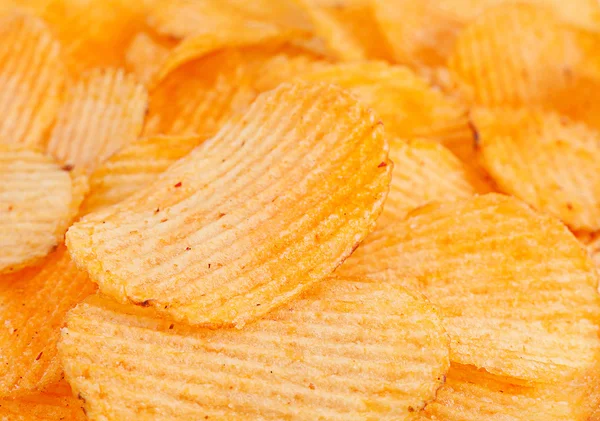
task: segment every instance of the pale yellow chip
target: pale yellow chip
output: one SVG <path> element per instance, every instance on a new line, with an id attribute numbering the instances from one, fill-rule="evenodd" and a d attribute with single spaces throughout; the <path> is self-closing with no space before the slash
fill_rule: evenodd
<path id="1" fill-rule="evenodd" d="M 0 396 L 18 396 L 42 390 L 49 385 L 61 379 L 62 368 L 57 356 L 57 343 L 66 313 L 95 290 L 96 286 L 90 282 L 86 273 L 78 269 L 71 260 L 65 246 L 61 245 L 38 265 L 9 275 L 0 275 L 0 362 Z"/>
<path id="2" fill-rule="evenodd" d="M 21 145 L 0 145 L 0 273 L 12 272 L 31 264 L 44 257 L 63 240 L 66 231 L 76 214 L 87 190 L 87 177 L 75 175 L 59 165 L 50 157 L 37 150 L 33 150 Z"/>
<path id="3" fill-rule="evenodd" d="M 136 140 L 142 129 L 148 104 L 147 91 L 130 75 L 126 74 L 120 69 L 94 69 L 70 86 L 47 145 L 48 152 L 57 158 L 60 162 L 89 172 L 122 147 Z"/>
<path id="4" fill-rule="evenodd" d="M 186 155 L 202 142 L 206 138 L 199 136 L 178 136 L 159 135 L 141 139 L 127 146 L 113 156 L 93 172 L 90 178 L 90 194 L 86 196 L 82 207 L 81 214 L 85 214 L 122 201 L 147 185 L 176 161 Z"/>
<path id="5" fill-rule="evenodd" d="M 62 97 L 61 93 L 66 79 L 66 69 L 62 61 L 60 45 L 44 22 L 38 18 L 24 13 L 13 13 L 0 18 L 0 78 L 0 143 L 20 143 L 39 146 L 42 142 L 44 133 L 52 123 L 58 111 Z"/>
<path id="6" fill-rule="evenodd" d="M 139 81 L 148 85 L 162 66 L 169 54 L 175 43 L 167 39 L 163 39 L 148 32 L 139 32 L 134 36 L 126 50 L 125 56 L 126 68 L 134 74 Z"/>
<path id="7" fill-rule="evenodd" d="M 71 389 L 69 385 L 64 380 L 51 386 L 45 391 L 18 398 L 8 398 L 0 399 L 0 420 L 7 421 L 83 421 L 87 420 L 80 400 L 72 396 Z"/>
<path id="8" fill-rule="evenodd" d="M 119 204 L 89 215 L 71 227 L 67 235 L 68 248 L 76 262 L 88 270 L 103 292 L 122 302 L 152 307 L 175 318 L 192 324 L 241 326 L 291 299 L 332 272 L 373 228 L 388 191 L 392 168 L 382 130 L 375 115 L 342 90 L 327 85 L 286 84 L 258 98 L 243 116 L 224 125 L 220 131 L 170 168 L 146 188 Z"/>
<path id="9" fill-rule="evenodd" d="M 600 313 L 600 297 L 596 291 L 598 282 L 595 266 L 585 251 L 564 225 L 554 218 L 537 213 L 517 199 L 495 194 L 488 194 L 461 202 L 439 205 L 431 204 L 412 212 L 407 219 L 377 230 L 340 269 L 341 274 L 365 274 L 373 278 L 395 282 L 402 275 L 404 283 L 421 291 L 441 309 L 451 340 L 451 361 L 482 368 L 493 374 L 510 377 L 521 382 L 547 382 L 576 388 L 598 362 Z"/>
<path id="10" fill-rule="evenodd" d="M 448 365 L 448 340 L 436 311 L 426 300 L 394 284 L 345 279 L 329 279 L 300 299 L 241 330 L 229 329 L 210 330 L 179 325 L 157 317 L 153 310 L 115 304 L 95 296 L 85 301 L 69 314 L 59 347 L 67 378 L 75 390 L 85 401 L 85 408 L 91 420 L 160 419 L 178 420 L 207 419 L 316 420 L 325 417 L 329 420 L 413 420 L 416 413 L 435 397 L 435 392 L 443 384 Z"/>
<path id="11" fill-rule="evenodd" d="M 600 58 L 596 49 L 600 41 L 600 33 L 587 32 L 564 24 L 552 10 L 529 4 L 517 3 L 491 9 L 477 19 L 463 31 L 457 40 L 454 51 L 449 60 L 449 67 L 452 80 L 460 94 L 469 101 L 483 106 L 538 106 L 557 111 L 588 123 L 595 127 L 600 127 L 600 109 L 596 96 L 600 86 Z"/>
<path id="12" fill-rule="evenodd" d="M 537 209 L 552 214 L 574 229 L 592 231 L 600 230 L 600 134 L 584 125 L 576 123 L 566 117 L 553 113 L 536 111 L 529 109 L 501 109 L 487 110 L 481 109 L 472 113 L 472 120 L 478 132 L 478 153 L 482 166 L 491 176 L 501 191 L 518 197 Z"/>
<path id="13" fill-rule="evenodd" d="M 171 134 L 184 135 L 197 133 L 212 135 L 231 117 L 244 111 L 259 93 L 272 89 L 282 82 L 291 80 L 302 74 L 320 67 L 324 64 L 318 57 L 302 49 L 284 45 L 277 41 L 273 43 L 260 44 L 241 48 L 227 48 L 216 52 L 200 59 L 190 61 L 168 72 L 166 76 L 151 93 L 149 113 L 144 131 L 145 135 L 162 134 Z M 198 55 L 200 48 L 186 50 Z M 183 51 L 186 46 L 182 44 L 178 51 Z M 178 59 L 172 59 L 174 64 L 182 61 Z"/>

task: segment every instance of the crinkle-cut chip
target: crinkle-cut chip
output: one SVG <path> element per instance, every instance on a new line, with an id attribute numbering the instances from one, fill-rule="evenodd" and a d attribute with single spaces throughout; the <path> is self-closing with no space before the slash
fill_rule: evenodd
<path id="1" fill-rule="evenodd" d="M 183 39 L 200 34 L 208 34 L 234 30 L 237 26 L 246 24 L 250 22 L 269 24 L 286 30 L 292 30 L 302 33 L 307 33 L 311 30 L 310 22 L 308 18 L 294 0 L 256 0 L 252 1 L 240 0 L 222 0 L 218 1 L 210 0 L 160 0 L 155 2 L 149 8 L 148 22 L 159 33 L 179 39 Z"/>
<path id="2" fill-rule="evenodd" d="M 128 0 L 50 0 L 41 15 L 57 35 L 63 46 L 69 69 L 73 75 L 98 67 L 124 67 L 126 48 L 137 33 L 144 28 L 145 22 L 144 8 L 137 2 L 132 2 Z"/>
<path id="3" fill-rule="evenodd" d="M 163 38 L 147 32 L 141 31 L 134 36 L 126 50 L 125 57 L 126 68 L 134 74 L 139 81 L 148 85 L 162 66 L 172 49 L 176 43 L 168 39 Z"/>
<path id="4" fill-rule="evenodd" d="M 600 136 L 597 132 L 560 114 L 523 109 L 480 109 L 473 112 L 471 117 L 478 133 L 478 153 L 482 166 L 491 176 L 501 191 L 516 196 L 537 209 L 558 217 L 573 229 L 595 231 L 600 229 Z"/>
<path id="5" fill-rule="evenodd" d="M 469 198 L 478 192 L 479 180 L 468 168 L 449 151 L 440 144 L 424 140 L 417 139 L 406 142 L 396 138 L 391 140 L 389 156 L 394 164 L 393 176 L 387 200 L 382 214 L 377 223 L 378 227 L 389 224 L 393 224 L 404 217 L 408 212 L 431 201 L 443 202 Z"/>
<path id="6" fill-rule="evenodd" d="M 285 84 L 259 97 L 242 117 L 228 123 L 214 136 L 171 167 L 149 186 L 123 202 L 87 216 L 70 228 L 67 235 L 68 248 L 76 262 L 87 269 L 104 293 L 122 302 L 154 307 L 161 312 L 192 324 L 241 326 L 291 299 L 332 272 L 373 228 L 388 192 L 392 166 L 387 157 L 388 145 L 375 115 L 349 94 L 333 86 L 300 84 Z"/>
<path id="7" fill-rule="evenodd" d="M 452 363 L 445 384 L 438 390 L 436 400 L 427 405 L 423 419 L 434 421 L 478 421 L 482 420 L 497 421 L 586 421 L 590 420 L 591 406 L 585 403 L 587 394 L 591 391 L 588 384 L 577 388 L 557 385 L 521 385 L 512 383 L 511 379 L 491 374 L 473 367 Z"/>
<path id="8" fill-rule="evenodd" d="M 318 57 L 301 49 L 289 46 L 283 46 L 278 42 L 272 45 L 270 43 L 236 49 L 225 49 L 200 59 L 189 62 L 169 73 L 151 93 L 149 112 L 144 130 L 145 135 L 164 134 L 175 134 L 179 135 L 199 133 L 209 135 L 215 134 L 227 120 L 243 111 L 249 106 L 259 93 L 275 88 L 279 84 L 293 79 L 299 75 L 316 69 L 325 64 Z"/>
<path id="9" fill-rule="evenodd" d="M 0 273 L 12 272 L 34 263 L 45 256 L 64 239 L 64 235 L 76 214 L 87 190 L 87 177 L 69 173 L 68 169 L 62 168 L 50 157 L 37 150 L 33 150 L 23 145 L 0 145 Z"/>
<path id="10" fill-rule="evenodd" d="M 338 64 L 330 65 L 313 72 L 300 75 L 302 79 L 313 82 L 317 81 L 335 84 L 349 90 L 373 108 L 381 118 L 385 125 L 387 134 L 406 139 L 420 137 L 444 143 L 456 138 L 463 138 L 470 135 L 467 109 L 461 102 L 445 95 L 406 67 L 371 61 L 367 62 Z"/>
<path id="11" fill-rule="evenodd" d="M 156 316 L 154 311 L 115 303 L 97 296 L 90 297 L 69 314 L 59 347 L 67 378 L 76 392 L 85 400 L 85 408 L 91 420 L 157 419 L 182 420 L 198 419 L 327 420 L 409 420 L 435 397 L 435 392 L 443 383 L 448 367 L 448 339 L 436 310 L 423 298 L 393 284 L 353 279 L 328 279 L 289 306 L 268 314 L 263 318 L 241 330 L 227 329 L 212 330 L 176 324 Z"/>
<path id="12" fill-rule="evenodd" d="M 494 374 L 519 379 L 523 382 L 561 382 L 576 385 L 596 363 L 600 346 L 598 327 L 600 320 L 600 299 L 596 290 L 598 282 L 595 266 L 585 251 L 564 225 L 552 217 L 538 213 L 517 199 L 497 194 L 488 194 L 460 202 L 427 205 L 412 212 L 407 219 L 378 229 L 368 239 L 338 271 L 342 274 L 367 275 L 376 279 L 393 281 L 401 274 L 407 286 L 418 289 L 441 309 L 451 340 L 451 360 L 456 363 L 473 365 Z"/>
<path id="13" fill-rule="evenodd" d="M 516 3 L 491 9 L 477 19 L 463 31 L 458 38 L 453 52 L 449 60 L 449 67 L 453 82 L 462 96 L 474 103 L 486 106 L 539 106 L 557 111 L 600 128 L 600 109 L 594 93 L 600 88 L 600 59 L 595 50 L 600 41 L 600 33 L 588 32 L 565 24 L 550 10 L 532 4 Z"/>
<path id="14" fill-rule="evenodd" d="M 322 39 L 326 46 L 326 51 L 334 58 L 347 61 L 370 59 L 390 60 L 392 56 L 392 49 L 378 25 L 370 1 L 360 0 L 342 0 L 334 3 L 310 0 L 299 0 L 312 22 L 314 33 Z"/>
<path id="15" fill-rule="evenodd" d="M 96 286 L 90 281 L 86 273 L 78 269 L 71 260 L 65 246 L 61 245 L 37 266 L 27 268 L 15 273 L 0 276 L 0 352 L 0 395 L 5 397 L 22 395 L 43 389 L 61 378 L 62 368 L 58 358 L 56 347 L 65 318 L 66 313 L 77 304 L 96 290 Z"/>
<path id="16" fill-rule="evenodd" d="M 65 381 L 61 381 L 53 385 L 43 392 L 37 392 L 33 394 L 17 398 L 8 398 L 0 399 L 0 420 L 7 421 L 83 421 L 87 420 L 80 400 L 72 396 L 71 388 Z"/>
<path id="17" fill-rule="evenodd" d="M 124 73 L 122 69 L 95 69 L 88 72 L 69 88 L 65 102 L 61 109 L 47 145 L 47 150 L 61 162 L 87 171 L 91 171 L 118 150 L 137 139 L 143 127 L 144 119 L 148 104 L 148 96 L 145 88 L 130 75 Z"/>
<path id="18" fill-rule="evenodd" d="M 39 146 L 42 142 L 42 137 L 55 118 L 62 99 L 61 93 L 66 79 L 66 69 L 61 57 L 60 45 L 44 22 L 38 18 L 24 13 L 15 13 L 0 17 L 0 88 L 0 143 L 19 143 Z"/>
<path id="19" fill-rule="evenodd" d="M 90 178 L 90 192 L 83 201 L 81 214 L 85 214 L 119 202 L 135 193 L 153 181 L 172 164 L 189 153 L 206 138 L 197 135 L 189 136 L 178 136 L 158 135 L 141 139 L 127 146 L 114 155 L 102 165 L 96 169 Z"/>

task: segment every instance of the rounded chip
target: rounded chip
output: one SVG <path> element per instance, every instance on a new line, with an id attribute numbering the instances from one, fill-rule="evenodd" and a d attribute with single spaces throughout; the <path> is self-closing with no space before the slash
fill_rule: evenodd
<path id="1" fill-rule="evenodd" d="M 125 53 L 126 68 L 134 74 L 139 81 L 148 85 L 164 63 L 175 43 L 167 39 L 163 39 L 153 34 L 143 31 L 136 34 L 131 41 Z"/>
<path id="2" fill-rule="evenodd" d="M 42 390 L 51 384 L 61 379 L 62 368 L 57 356 L 57 343 L 67 312 L 94 291 L 96 287 L 89 279 L 86 273 L 79 270 L 71 260 L 66 248 L 62 244 L 37 266 L 24 269 L 16 273 L 0 276 L 0 319 L 3 323 L 0 327 L 0 366 L 0 395 L 5 397 L 23 395 Z"/>
<path id="3" fill-rule="evenodd" d="M 244 111 L 259 93 L 275 88 L 278 84 L 291 80 L 299 75 L 324 65 L 316 56 L 300 48 L 284 45 L 277 41 L 273 43 L 263 43 L 242 48 L 226 48 L 199 59 L 190 61 L 169 72 L 151 93 L 149 113 L 144 131 L 145 135 L 163 134 L 186 135 L 198 133 L 211 136 L 231 117 Z M 187 44 L 182 44 L 177 50 L 199 55 L 202 48 L 192 40 Z M 179 58 L 167 60 L 177 64 L 191 57 L 186 53 Z M 187 49 L 185 45 L 194 45 L 194 48 Z M 172 65 L 164 64 L 172 69 Z M 173 57 L 180 53 L 174 52 Z"/>
<path id="4" fill-rule="evenodd" d="M 289 306 L 271 313 L 241 330 L 227 329 L 212 330 L 178 325 L 159 317 L 151 310 L 122 305 L 94 296 L 83 302 L 69 314 L 59 347 L 67 379 L 84 400 L 89 420 L 157 419 L 183 420 L 209 419 L 315 420 L 325 417 L 332 420 L 411 420 L 435 395 L 436 390 L 443 384 L 448 365 L 448 340 L 436 311 L 425 299 L 392 284 L 349 279 L 329 279 Z"/>
<path id="5" fill-rule="evenodd" d="M 574 229 L 591 231 L 600 230 L 600 135 L 594 130 L 555 113 L 537 111 L 530 109 L 501 109 L 487 110 L 481 109 L 472 113 L 472 120 L 479 134 L 478 149 L 481 165 L 489 173 L 501 191 L 516 196 L 537 209 L 552 214 Z"/>
<path id="6" fill-rule="evenodd" d="M 0 143 L 17 143 L 40 146 L 45 132 L 52 123 L 58 111 L 62 99 L 61 94 L 66 78 L 66 69 L 62 61 L 60 45 L 44 22 L 38 18 L 24 13 L 12 13 L 0 18 L 0 75 Z"/>
<path id="7" fill-rule="evenodd" d="M 90 180 L 90 192 L 86 197 L 82 205 L 81 214 L 86 214 L 114 204 L 120 202 L 147 185 L 176 161 L 189 153 L 206 138 L 198 136 L 176 136 L 159 135 L 141 139 L 127 146 L 114 155 L 92 173 Z"/>
<path id="8" fill-rule="evenodd" d="M 64 380 L 51 386 L 43 392 L 39 392 L 19 398 L 8 398 L 0 399 L 0 419 L 8 421 L 86 421 L 87 419 L 80 401 L 72 395 L 70 387 Z"/>
<path id="9" fill-rule="evenodd" d="M 130 198 L 103 211 L 91 214 L 72 226 L 67 235 L 69 249 L 77 263 L 86 268 L 104 293 L 121 301 L 151 307 L 192 324 L 242 326 L 249 321 L 288 301 L 332 272 L 373 228 L 388 192 L 392 166 L 387 157 L 387 148 L 382 129 L 375 116 L 342 90 L 325 85 L 285 84 L 257 99 L 244 116 L 223 126 L 222 130 L 172 166 L 153 183 Z"/>
<path id="10" fill-rule="evenodd" d="M 61 167 L 49 157 L 40 152 L 21 145 L 0 145 L 0 274 L 15 271 L 44 257 L 63 240 L 63 236 L 77 213 L 87 189 L 87 178 L 76 175 Z"/>
<path id="11" fill-rule="evenodd" d="M 512 378 L 522 384 L 526 382 L 557 384 L 576 389 L 596 366 L 599 354 L 600 297 L 597 292 L 598 280 L 594 264 L 581 246 L 564 225 L 554 218 L 537 213 L 517 199 L 496 194 L 488 194 L 464 201 L 440 205 L 432 204 L 413 211 L 408 218 L 378 229 L 339 270 L 343 274 L 362 274 L 378 279 L 393 281 L 401 274 L 406 285 L 417 288 L 441 309 L 451 340 L 451 362 L 482 368 L 493 374 Z"/>
<path id="12" fill-rule="evenodd" d="M 136 140 L 142 129 L 148 104 L 147 91 L 130 75 L 126 75 L 122 69 L 94 69 L 86 74 L 69 88 L 66 99 L 59 113 L 57 121 L 52 130 L 47 147 L 48 152 L 64 164 L 90 172 L 98 165 L 122 147 Z"/>

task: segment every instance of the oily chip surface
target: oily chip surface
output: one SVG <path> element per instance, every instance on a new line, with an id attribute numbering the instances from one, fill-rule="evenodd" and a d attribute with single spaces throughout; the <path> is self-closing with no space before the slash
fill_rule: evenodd
<path id="1" fill-rule="evenodd" d="M 90 294 L 96 290 L 96 286 L 90 281 L 86 273 L 79 270 L 71 260 L 65 246 L 61 245 L 38 265 L 7 275 L 0 275 L 0 318 L 3 324 L 0 329 L 0 396 L 7 397 L 25 395 L 41 390 L 61 379 L 62 368 L 57 356 L 57 343 L 67 312 Z"/>
<path id="2" fill-rule="evenodd" d="M 50 157 L 37 150 L 21 145 L 0 145 L 0 273 L 12 272 L 31 264 L 44 257 L 63 240 L 66 231 L 77 213 L 87 188 L 87 183 L 85 177 L 76 176 L 60 166 Z"/>
<path id="3" fill-rule="evenodd" d="M 394 284 L 350 279 L 328 279 L 289 306 L 273 312 L 241 330 L 227 329 L 212 330 L 176 324 L 159 317 L 150 309 L 116 304 L 97 296 L 91 297 L 70 313 L 59 345 L 66 376 L 74 389 L 85 401 L 85 407 L 90 420 L 175 420 L 208 419 L 312 420 L 326 418 L 332 420 L 410 420 L 434 397 L 448 368 L 448 341 L 436 311 L 426 300 Z"/>
<path id="4" fill-rule="evenodd" d="M 92 69 L 69 87 L 68 92 L 50 136 L 47 147 L 48 152 L 57 158 L 60 162 L 89 172 L 122 147 L 136 140 L 142 129 L 148 104 L 148 96 L 144 87 L 120 68 Z"/>
<path id="5" fill-rule="evenodd" d="M 67 245 L 76 262 L 89 271 L 93 280 L 99 283 L 101 291 L 121 302 L 153 307 L 173 318 L 191 323 L 215 326 L 232 325 L 241 326 L 291 299 L 332 272 L 373 228 L 388 192 L 392 166 L 387 157 L 388 146 L 377 117 L 349 94 L 332 86 L 300 84 L 285 84 L 259 97 L 244 115 L 224 125 L 220 131 L 166 171 L 155 182 L 120 204 L 89 215 L 71 227 L 67 235 Z"/>
<path id="6" fill-rule="evenodd" d="M 472 120 L 479 134 L 477 149 L 481 164 L 493 179 L 501 191 L 516 196 L 537 209 L 556 216 L 573 229 L 592 231 L 600 230 L 600 134 L 587 126 L 555 113 L 537 111 L 529 109 L 496 109 L 492 110 L 478 110 L 472 113 Z"/>
<path id="7" fill-rule="evenodd" d="M 0 17 L 0 37 L 2 41 L 0 48 L 0 115 L 0 143 L 17 143 L 38 146 L 42 143 L 44 133 L 52 123 L 58 111 L 62 98 L 61 94 L 66 78 L 66 69 L 62 61 L 60 44 L 53 36 L 51 31 L 41 19 L 24 13 L 11 13 Z"/>

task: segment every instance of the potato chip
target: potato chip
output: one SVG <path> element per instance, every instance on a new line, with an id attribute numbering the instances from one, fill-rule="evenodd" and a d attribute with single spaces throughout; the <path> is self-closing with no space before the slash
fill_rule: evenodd
<path id="1" fill-rule="evenodd" d="M 302 49 L 276 43 L 261 44 L 235 49 L 224 49 L 197 60 L 190 61 L 169 73 L 152 92 L 150 99 L 150 107 L 144 131 L 145 135 L 164 134 L 189 135 L 199 133 L 211 136 L 231 117 L 244 111 L 259 93 L 272 89 L 281 83 L 293 79 L 297 76 L 324 64 L 316 56 Z M 178 50 L 184 49 L 183 45 Z"/>
<path id="2" fill-rule="evenodd" d="M 586 248 L 590 256 L 595 263 L 597 267 L 600 267 L 600 233 L 576 232 L 575 234 L 577 238 Z"/>
<path id="3" fill-rule="evenodd" d="M 94 295 L 71 312 L 59 346 L 67 378 L 85 402 L 86 410 L 91 420 L 158 419 L 180 420 L 209 419 L 313 420 L 326 418 L 332 420 L 376 419 L 381 420 L 408 420 L 434 398 L 448 368 L 448 340 L 435 310 L 426 300 L 392 284 L 345 279 L 330 279 L 309 292 L 307 296 L 241 330 L 231 329 L 212 330 L 178 325 L 157 317 L 153 310 L 115 304 Z"/>
<path id="4" fill-rule="evenodd" d="M 239 326 L 288 301 L 332 272 L 373 228 L 388 191 L 392 166 L 387 157 L 388 146 L 383 137 L 383 129 L 372 112 L 363 108 L 354 98 L 340 89 L 325 85 L 285 84 L 257 99 L 244 116 L 225 125 L 219 133 L 172 166 L 153 183 L 130 198 L 103 211 L 91 214 L 71 227 L 67 235 L 69 249 L 77 263 L 88 270 L 103 292 L 122 302 L 154 307 L 176 319 L 194 324 Z"/>
<path id="5" fill-rule="evenodd" d="M 147 93 L 144 87 L 120 69 L 94 69 L 83 76 L 81 80 L 71 86 L 49 139 L 47 150 L 60 161 L 68 165 L 88 171 L 92 170 L 119 149 L 135 140 L 141 132 L 148 103 Z"/>
<path id="6" fill-rule="evenodd" d="M 451 361 L 484 369 L 493 374 L 512 378 L 520 382 L 544 382 L 576 386 L 600 360 L 598 329 L 600 321 L 600 298 L 596 290 L 598 281 L 595 267 L 583 249 L 565 226 L 553 218 L 539 214 L 517 199 L 495 194 L 488 194 L 461 202 L 439 205 L 428 205 L 412 212 L 408 219 L 377 230 L 340 269 L 342 274 L 365 274 L 376 279 L 395 281 L 401 274 L 406 285 L 419 289 L 435 304 L 440 306 L 451 341 Z"/>
<path id="7" fill-rule="evenodd" d="M 57 35 L 63 45 L 69 69 L 75 75 L 90 69 L 98 67 L 124 67 L 126 48 L 137 33 L 144 28 L 145 23 L 144 8 L 136 2 L 132 2 L 128 0 L 50 0 L 41 14 Z"/>
<path id="8" fill-rule="evenodd" d="M 16 13 L 0 18 L 0 37 L 2 41 L 0 48 L 0 115 L 0 143 L 20 143 L 37 146 L 41 144 L 43 134 L 52 123 L 60 106 L 62 89 L 66 78 L 66 70 L 61 58 L 60 44 L 53 37 L 48 27 L 38 18 L 22 13 Z"/>
<path id="9" fill-rule="evenodd" d="M 127 69 L 133 73 L 139 81 L 148 84 L 159 70 L 168 56 L 175 43 L 166 39 L 162 39 L 147 32 L 140 32 L 134 36 L 125 53 L 125 60 Z"/>
<path id="10" fill-rule="evenodd" d="M 30 264 L 44 257 L 63 240 L 66 231 L 76 214 L 87 190 L 87 180 L 83 177 L 68 173 L 68 169 L 62 168 L 49 157 L 40 152 L 21 145 L 0 145 L 0 273 L 12 272 Z"/>
<path id="11" fill-rule="evenodd" d="M 600 87 L 600 61 L 595 48 L 600 41 L 600 33 L 590 33 L 565 25 L 551 10 L 524 3 L 517 3 L 491 9 L 466 28 L 457 39 L 455 49 L 449 60 L 449 67 L 453 82 L 463 97 L 474 103 L 487 106 L 541 106 L 552 109 L 588 123 L 600 128 L 600 106 L 596 105 L 596 93 Z"/>
<path id="12" fill-rule="evenodd" d="M 57 354 L 56 346 L 67 311 L 95 291 L 96 287 L 88 278 L 86 273 L 76 268 L 64 246 L 60 246 L 37 266 L 28 268 L 15 273 L 0 276 L 0 318 L 3 324 L 0 333 L 0 396 L 13 396 L 22 395 L 43 389 L 61 378 L 62 370 Z"/>
<path id="13" fill-rule="evenodd" d="M 575 123 L 564 116 L 527 109 L 497 109 L 495 110 L 478 110 L 472 114 L 472 120 L 479 134 L 478 151 L 482 165 L 492 177 L 501 191 L 514 195 L 539 210 L 547 212 L 559 218 L 574 229 L 593 231 L 600 229 L 600 134 L 584 125 Z"/>
<path id="14" fill-rule="evenodd" d="M 361 0 L 344 0 L 333 2 L 316 0 L 299 0 L 310 18 L 315 32 L 325 43 L 327 52 L 334 58 L 346 61 L 373 59 L 389 60 L 392 56 L 392 49 L 380 29 L 374 15 L 373 9 L 369 1 Z"/>
<path id="15" fill-rule="evenodd" d="M 117 153 L 92 173 L 90 180 L 90 193 L 84 200 L 81 213 L 85 214 L 119 202 L 125 199 L 150 183 L 173 163 L 186 155 L 202 142 L 206 138 L 199 136 L 172 136 L 158 135 L 156 136 L 142 139 L 127 146 Z"/>
<path id="16" fill-rule="evenodd" d="M 17 398 L 8 398 L 0 399 L 0 419 L 7 421 L 83 421 L 87 420 L 80 401 L 72 395 L 70 387 L 64 380 L 51 386 L 48 390 L 23 397 Z"/>

